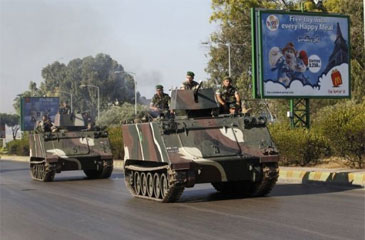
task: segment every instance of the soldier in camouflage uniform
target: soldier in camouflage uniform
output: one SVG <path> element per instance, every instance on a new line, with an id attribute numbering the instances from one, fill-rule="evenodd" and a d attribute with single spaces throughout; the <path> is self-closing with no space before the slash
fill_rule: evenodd
<path id="1" fill-rule="evenodd" d="M 189 90 L 193 90 L 197 88 L 199 84 L 199 83 L 193 80 L 195 75 L 193 72 L 189 71 L 188 71 L 186 75 L 186 81 L 184 81 L 180 88 L 180 89 Z"/>
<path id="2" fill-rule="evenodd" d="M 70 106 L 69 106 L 67 101 L 66 101 L 64 102 L 63 102 L 61 107 L 59 109 L 59 113 L 62 114 L 71 114 L 71 110 Z"/>
<path id="3" fill-rule="evenodd" d="M 37 133 L 50 132 L 57 130 L 57 129 L 54 125 L 50 119 L 47 115 L 43 115 L 42 118 L 42 120 L 38 122 L 37 126 L 36 126 L 35 130 Z"/>
<path id="4" fill-rule="evenodd" d="M 156 93 L 153 97 L 151 101 L 150 108 L 150 114 L 154 117 L 156 117 L 160 115 L 165 111 L 168 111 L 169 109 L 169 105 L 170 97 L 169 95 L 164 93 L 163 90 L 163 86 L 161 85 L 157 85 L 156 88 Z"/>
<path id="5" fill-rule="evenodd" d="M 236 88 L 231 85 L 233 80 L 229 77 L 224 77 L 222 87 L 217 90 L 216 92 L 216 96 L 218 101 L 220 105 L 220 113 L 227 114 L 233 114 L 238 112 L 240 108 L 240 97 Z"/>

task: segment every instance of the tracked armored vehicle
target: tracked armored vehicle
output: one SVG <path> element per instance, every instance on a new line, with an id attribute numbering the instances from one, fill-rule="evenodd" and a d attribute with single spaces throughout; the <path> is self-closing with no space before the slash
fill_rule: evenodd
<path id="1" fill-rule="evenodd" d="M 88 178 L 106 178 L 110 177 L 113 170 L 113 161 L 107 132 L 103 130 L 92 130 L 87 128 L 84 120 L 80 114 L 57 114 L 55 120 L 56 131 L 44 132 L 34 132 L 29 135 L 30 143 L 30 172 L 33 179 L 46 182 L 53 181 L 56 173 L 63 171 L 74 170 L 83 170 Z"/>
<path id="2" fill-rule="evenodd" d="M 191 187 L 199 183 L 211 183 L 216 190 L 223 193 L 254 197 L 267 195 L 274 186 L 278 177 L 278 153 L 266 126 L 266 119 L 261 117 L 257 118 L 245 116 L 241 114 L 233 115 L 221 114 L 217 112 L 219 106 L 216 101 L 213 89 L 203 89 L 199 90 L 173 90 L 171 96 L 171 107 L 176 116 L 158 118 L 149 122 L 123 125 L 123 134 L 125 153 L 124 165 L 125 183 L 131 194 L 136 197 L 154 200 L 162 202 L 172 202 L 177 201 L 186 187 Z"/>

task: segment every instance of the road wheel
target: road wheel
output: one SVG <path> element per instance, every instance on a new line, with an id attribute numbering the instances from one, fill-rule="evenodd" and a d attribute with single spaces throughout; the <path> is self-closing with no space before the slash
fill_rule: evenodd
<path id="1" fill-rule="evenodd" d="M 155 198 L 160 198 L 161 188 L 161 186 L 160 177 L 158 173 L 155 173 L 153 177 L 154 187 L 154 192 Z"/>
<path id="2" fill-rule="evenodd" d="M 50 182 L 54 180 L 55 175 L 55 171 L 48 170 L 44 163 L 39 163 L 41 164 L 31 164 L 30 166 L 31 170 L 30 168 L 31 175 L 33 179 L 45 182 Z"/>
<path id="3" fill-rule="evenodd" d="M 168 191 L 168 181 L 165 173 L 162 173 L 160 178 L 161 190 L 161 195 L 163 199 L 166 195 Z"/>
<path id="4" fill-rule="evenodd" d="M 130 171 L 128 175 L 128 182 L 130 186 L 133 186 L 134 184 L 134 172 L 132 171 Z"/>
<path id="5" fill-rule="evenodd" d="M 147 175 L 147 195 L 150 197 L 152 197 L 154 192 L 154 183 L 152 174 L 149 172 Z"/>
<path id="6" fill-rule="evenodd" d="M 145 172 L 141 173 L 141 194 L 142 196 L 146 196 L 147 192 L 147 178 L 145 173 L 143 173 Z"/>
<path id="7" fill-rule="evenodd" d="M 135 184 L 134 188 L 136 195 L 140 195 L 141 191 L 141 177 L 139 172 L 135 172 L 134 177 L 134 182 Z"/>

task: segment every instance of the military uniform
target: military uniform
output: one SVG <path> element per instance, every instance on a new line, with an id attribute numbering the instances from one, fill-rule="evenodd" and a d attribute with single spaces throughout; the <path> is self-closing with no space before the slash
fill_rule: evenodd
<path id="1" fill-rule="evenodd" d="M 190 79 L 188 79 L 182 83 L 181 87 L 179 88 L 181 89 L 188 90 L 192 90 L 198 87 L 199 83 L 193 80 L 195 75 L 192 71 L 188 71 L 186 75 L 188 77 L 190 77 Z M 191 79 L 192 81 L 190 82 L 189 80 Z"/>
<path id="2" fill-rule="evenodd" d="M 87 112 L 83 112 L 85 113 L 82 113 L 83 120 L 84 122 L 84 126 L 88 126 L 90 122 L 92 125 L 93 123 L 92 119 L 89 113 Z"/>
<path id="3" fill-rule="evenodd" d="M 229 108 L 237 108 L 240 106 L 237 106 L 236 101 L 236 96 L 234 95 L 238 94 L 238 92 L 236 88 L 230 85 L 227 87 L 223 86 L 216 91 L 216 95 L 220 95 L 220 96 L 225 103 L 225 105 L 223 106 L 221 106 L 221 112 L 224 113 L 229 113 Z"/>
<path id="4" fill-rule="evenodd" d="M 64 106 L 59 109 L 59 113 L 62 114 L 69 114 L 67 115 L 71 114 L 71 108 L 67 105 L 65 106 Z"/>
<path id="5" fill-rule="evenodd" d="M 45 120 L 43 120 L 39 122 L 38 123 L 35 130 L 37 131 L 35 132 L 51 132 L 54 128 L 54 124 L 50 121 L 52 120 L 47 119 Z"/>
<path id="6" fill-rule="evenodd" d="M 170 97 L 168 94 L 162 93 L 162 96 L 156 93 L 153 97 L 151 101 L 151 106 L 154 107 L 158 108 L 162 110 L 168 110 L 169 108 L 168 101 L 169 103 Z"/>
<path id="7" fill-rule="evenodd" d="M 181 85 L 181 89 L 188 90 L 192 90 L 198 87 L 199 83 L 195 81 L 192 81 L 191 83 L 187 81 L 186 81 Z"/>

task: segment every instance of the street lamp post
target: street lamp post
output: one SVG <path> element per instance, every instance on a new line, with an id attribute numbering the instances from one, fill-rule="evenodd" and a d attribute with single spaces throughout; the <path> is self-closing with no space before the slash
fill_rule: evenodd
<path id="1" fill-rule="evenodd" d="M 228 43 L 226 45 L 228 48 L 228 65 L 229 71 L 228 69 L 229 73 L 229 77 L 231 77 L 231 45 L 232 44 Z"/>
<path id="2" fill-rule="evenodd" d="M 222 45 L 227 46 L 228 54 L 228 74 L 230 78 L 231 76 L 231 46 L 234 45 L 241 46 L 245 46 L 245 44 L 228 43 L 218 43 L 218 45 Z M 209 46 L 213 45 L 209 42 L 203 42 L 200 44 L 206 45 L 211 45 Z"/>
<path id="3" fill-rule="evenodd" d="M 134 91 L 135 97 L 134 95 L 135 99 L 135 115 L 137 115 L 137 90 L 136 92 L 137 83 L 135 79 L 134 80 Z"/>
<path id="4" fill-rule="evenodd" d="M 70 93 L 63 91 L 58 90 L 56 91 L 61 93 L 70 95 L 70 99 L 71 99 L 70 103 L 71 107 L 70 105 L 71 111 L 72 114 L 73 110 L 73 97 L 72 93 Z"/>
<path id="5" fill-rule="evenodd" d="M 86 87 L 93 87 L 97 89 L 97 96 L 98 94 L 97 102 L 98 116 L 97 114 L 98 121 L 100 118 L 100 91 L 99 87 L 91 84 L 84 84 L 80 85 L 81 88 Z"/>
<path id="6" fill-rule="evenodd" d="M 135 99 L 134 110 L 136 116 L 137 114 L 137 88 L 136 73 L 127 71 L 116 71 L 113 73 L 120 73 L 124 75 L 125 74 L 129 74 L 134 76 L 134 101 Z"/>

